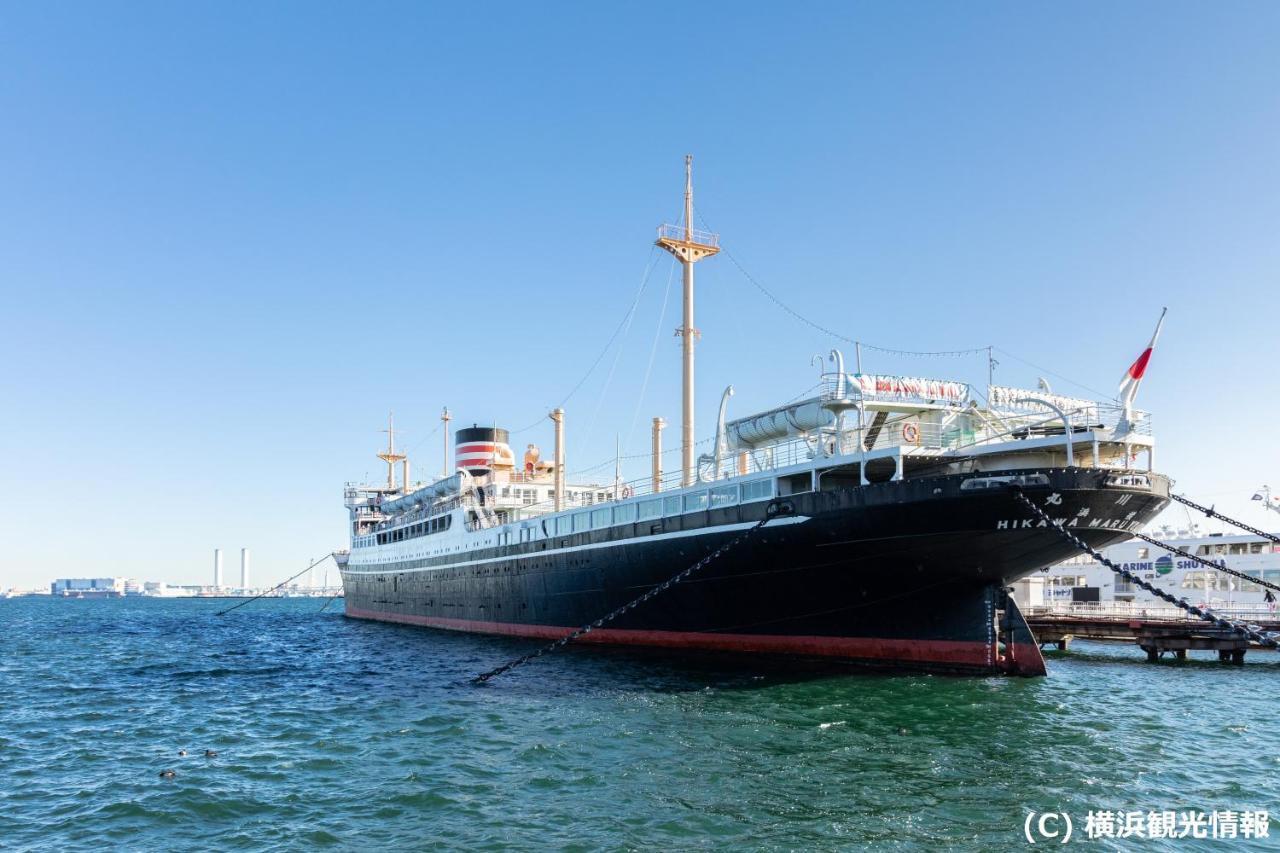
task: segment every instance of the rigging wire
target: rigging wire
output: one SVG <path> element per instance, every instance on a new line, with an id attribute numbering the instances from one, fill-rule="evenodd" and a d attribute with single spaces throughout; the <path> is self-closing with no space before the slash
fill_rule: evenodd
<path id="1" fill-rule="evenodd" d="M 443 425 L 443 420 L 437 422 L 437 425 L 421 439 L 410 448 L 405 450 L 404 453 L 408 455 L 412 454 L 419 448 L 429 439 L 439 431 Z"/>
<path id="2" fill-rule="evenodd" d="M 662 304 L 652 344 L 648 362 L 627 435 L 627 440 L 624 446 L 630 446 L 639 413 L 643 405 L 663 326 L 676 266 L 675 258 L 672 258 Z"/>
<path id="3" fill-rule="evenodd" d="M 964 357 L 988 353 L 989 347 L 985 346 L 965 349 L 942 351 L 918 351 L 880 347 L 853 339 L 825 327 L 794 310 L 751 275 L 733 253 L 721 244 L 721 253 L 725 254 L 742 275 L 778 307 L 795 319 L 831 337 L 867 349 L 889 354 L 917 357 Z M 713 230 L 701 212 L 695 205 L 695 214 L 709 232 Z"/>
<path id="4" fill-rule="evenodd" d="M 608 393 L 630 329 L 636 316 L 636 309 L 646 287 L 653 269 L 657 262 L 650 264 L 646 270 L 639 289 L 628 313 L 623 332 L 618 341 L 614 357 L 604 383 L 597 398 L 585 432 L 588 447 L 594 437 L 594 430 L 600 410 Z"/>
<path id="5" fill-rule="evenodd" d="M 1115 394 L 1100 391 L 1056 372 L 1035 364 L 1002 347 L 994 345 L 946 351 L 919 351 L 882 347 L 855 340 L 832 330 L 810 319 L 791 308 L 751 275 L 737 258 L 728 248 L 721 246 L 721 252 L 726 255 L 743 276 L 778 307 L 800 322 L 829 336 L 865 349 L 892 355 L 915 357 L 965 357 L 985 354 L 994 368 L 994 361 L 991 357 L 992 351 L 997 351 L 1026 365 L 1106 400 L 1116 400 Z M 696 214 L 708 231 L 713 230 L 695 204 Z"/>
<path id="6" fill-rule="evenodd" d="M 579 391 L 605 356 L 624 327 L 628 326 L 655 265 L 657 249 L 656 245 L 651 247 L 649 256 L 638 291 L 629 308 L 599 353 L 579 380 L 568 393 L 553 408 L 561 408 Z M 517 435 L 541 425 L 547 419 L 547 415 L 543 415 L 525 427 L 509 431 L 509 435 Z"/>
<path id="7" fill-rule="evenodd" d="M 1037 370 L 1061 380 L 1106 400 L 1116 400 L 1116 394 L 1099 391 L 1046 368 L 1037 365 L 999 346 L 993 346 L 994 350 L 1003 354 Z"/>

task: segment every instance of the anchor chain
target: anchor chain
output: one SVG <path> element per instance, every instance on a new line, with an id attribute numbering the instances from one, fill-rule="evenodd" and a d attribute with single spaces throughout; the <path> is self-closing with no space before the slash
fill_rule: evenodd
<path id="1" fill-rule="evenodd" d="M 561 638 L 535 651 L 514 659 L 494 669 L 476 676 L 471 680 L 475 684 L 481 684 L 546 654 L 556 651 L 592 631 L 612 621 L 685 580 L 708 565 L 779 516 L 793 514 L 794 510 L 789 502 L 774 502 L 768 506 L 765 517 L 739 535 L 688 567 L 630 602 L 617 608 L 601 618 L 578 628 Z"/>
<path id="2" fill-rule="evenodd" d="M 1095 560 L 1135 585 L 1205 621 L 1271 648 L 1280 647 L 1280 643 L 1272 632 L 1263 633 L 1250 627 L 1238 624 L 1218 616 L 1211 610 L 1194 606 L 1145 581 L 1135 574 L 1118 566 L 1061 525 L 1057 523 L 1015 486 L 1014 493 L 1017 498 L 1063 537 Z"/>
<path id="3" fill-rule="evenodd" d="M 1273 584 L 1251 575 L 1219 565 L 1181 549 L 1164 543 L 1141 533 L 1133 533 L 1135 537 L 1185 558 L 1193 560 L 1208 568 L 1241 578 L 1266 588 L 1280 592 L 1280 585 Z"/>
<path id="4" fill-rule="evenodd" d="M 1210 518 L 1219 518 L 1245 531 L 1267 539 L 1276 544 L 1280 544 L 1280 537 L 1270 534 L 1217 512 L 1212 506 L 1207 508 L 1181 496 L 1170 494 L 1172 499 L 1201 512 Z"/>

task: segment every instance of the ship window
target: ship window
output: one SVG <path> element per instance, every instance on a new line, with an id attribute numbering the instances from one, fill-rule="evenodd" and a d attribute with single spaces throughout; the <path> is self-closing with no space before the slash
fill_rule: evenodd
<path id="1" fill-rule="evenodd" d="M 672 496 L 664 499 L 664 515 L 671 516 L 679 515 L 681 511 L 681 500 L 679 496 Z"/>
<path id="2" fill-rule="evenodd" d="M 585 512 L 581 512 L 573 514 L 573 532 L 580 532 L 589 529 L 589 513 Z"/>
<path id="3" fill-rule="evenodd" d="M 688 512 L 702 510 L 706 510 L 708 503 L 708 495 L 706 491 L 695 492 L 684 496 L 684 510 Z"/>
<path id="4" fill-rule="evenodd" d="M 572 518 L 568 515 L 561 515 L 556 518 L 555 522 L 556 526 L 555 529 L 557 535 L 566 535 L 572 532 Z"/>
<path id="5" fill-rule="evenodd" d="M 1266 543 L 1259 542 L 1250 543 L 1250 553 L 1255 554 L 1262 553 Z"/>
<path id="6" fill-rule="evenodd" d="M 610 508 L 604 508 L 591 511 L 591 525 L 593 529 L 597 529 L 609 526 L 611 522 L 612 514 Z"/>
<path id="7" fill-rule="evenodd" d="M 772 498 L 773 482 L 770 478 L 742 483 L 742 498 L 743 502 L 747 502 L 757 500 Z"/>
<path id="8" fill-rule="evenodd" d="M 738 487 L 736 484 L 728 486 L 720 486 L 712 489 L 710 493 L 710 505 L 713 507 L 721 507 L 733 505 L 738 499 Z"/>
<path id="9" fill-rule="evenodd" d="M 638 512 L 640 520 L 647 520 L 661 517 L 662 513 L 662 499 L 654 499 L 643 501 L 638 505 L 639 508 Z"/>
<path id="10" fill-rule="evenodd" d="M 630 523 L 636 521 L 637 517 L 637 505 L 633 503 L 618 506 L 614 508 L 614 524 Z"/>
<path id="11" fill-rule="evenodd" d="M 1247 547 L 1246 543 L 1232 543 L 1229 547 L 1229 554 L 1242 554 L 1247 553 Z"/>

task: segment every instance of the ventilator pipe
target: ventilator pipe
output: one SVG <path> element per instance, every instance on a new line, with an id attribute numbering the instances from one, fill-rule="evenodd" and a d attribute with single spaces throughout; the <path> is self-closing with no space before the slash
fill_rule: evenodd
<path id="1" fill-rule="evenodd" d="M 728 402 L 735 392 L 731 384 L 723 392 L 718 414 L 716 443 L 714 460 L 715 464 L 713 479 L 719 479 L 721 472 L 721 463 L 727 448 L 726 415 Z"/>
<path id="2" fill-rule="evenodd" d="M 565 493 L 565 455 L 564 432 L 564 411 L 561 407 L 552 411 L 549 416 L 555 425 L 554 451 L 555 455 L 555 466 L 554 486 L 555 490 L 554 507 L 555 511 L 559 511 L 563 508 Z"/>
<path id="3" fill-rule="evenodd" d="M 1074 467 L 1073 454 L 1073 438 L 1069 415 L 1057 406 L 1044 400 L 1033 398 L 1020 398 L 1011 402 L 1018 404 L 1040 404 L 1053 411 L 1063 420 L 1066 443 L 1067 467 Z"/>

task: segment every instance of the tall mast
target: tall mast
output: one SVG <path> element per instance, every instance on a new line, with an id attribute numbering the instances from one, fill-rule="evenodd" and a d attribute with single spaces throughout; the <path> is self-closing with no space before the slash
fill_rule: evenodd
<path id="1" fill-rule="evenodd" d="M 392 411 L 389 415 L 389 426 L 385 431 L 388 435 L 388 447 L 385 452 L 377 454 L 378 458 L 386 462 L 388 466 L 388 490 L 396 489 L 394 467 L 395 463 L 406 459 L 405 455 L 396 453 L 394 445 L 394 417 Z"/>
<path id="2" fill-rule="evenodd" d="M 441 417 L 443 428 L 442 478 L 447 478 L 449 475 L 449 442 L 450 438 L 448 425 L 452 417 L 449 412 L 448 408 L 444 407 Z"/>
<path id="3" fill-rule="evenodd" d="M 692 155 L 685 155 L 686 175 L 684 221 L 683 227 L 662 224 L 659 228 L 656 244 L 670 253 L 683 265 L 683 322 L 677 333 L 682 339 L 682 486 L 693 485 L 695 472 L 694 454 L 695 438 L 694 393 L 695 378 L 694 363 L 695 342 L 699 334 L 694 324 L 694 263 L 718 253 L 718 235 L 696 230 L 692 227 L 693 204 L 692 171 Z"/>

